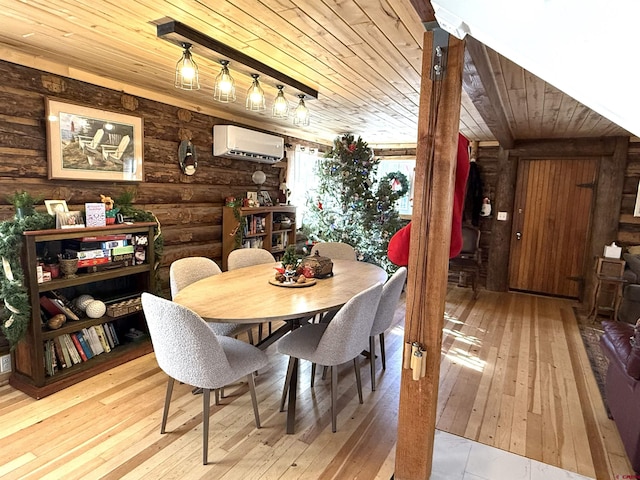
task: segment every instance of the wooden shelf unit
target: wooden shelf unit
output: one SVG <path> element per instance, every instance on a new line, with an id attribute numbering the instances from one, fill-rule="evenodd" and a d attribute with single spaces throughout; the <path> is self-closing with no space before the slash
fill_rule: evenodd
<path id="1" fill-rule="evenodd" d="M 61 291 L 71 301 L 73 297 L 68 292 L 87 293 L 101 300 L 107 300 L 103 294 L 128 296 L 146 291 L 155 292 L 155 275 L 153 269 L 155 258 L 153 241 L 155 222 L 140 222 L 129 225 L 33 231 L 24 232 L 21 259 L 25 282 L 31 305 L 31 320 L 24 340 L 20 342 L 12 353 L 13 370 L 8 382 L 14 387 L 37 399 L 44 397 L 121 364 L 151 352 L 152 348 L 142 310 L 117 317 L 83 318 L 77 321 L 69 320 L 58 330 L 49 330 L 41 320 L 40 295 L 53 290 Z M 41 283 L 37 282 L 37 254 L 47 243 L 92 236 L 118 235 L 117 234 L 147 235 L 145 263 L 92 273 L 80 273 L 74 278 L 59 278 Z M 120 343 L 109 352 L 105 352 L 78 364 L 63 369 L 59 368 L 53 375 L 47 375 L 45 367 L 45 342 L 62 334 L 74 332 L 96 325 L 114 322 Z M 128 341 L 124 334 L 131 328 L 135 328 L 147 334 L 144 338 L 136 341 Z"/>
<path id="2" fill-rule="evenodd" d="M 239 208 L 240 215 L 247 220 L 247 227 L 242 238 L 243 243 L 254 243 L 256 248 L 262 248 L 269 251 L 278 259 L 282 256 L 287 246 L 295 243 L 295 224 L 296 207 L 283 205 L 270 207 L 243 207 Z M 223 211 L 222 256 L 222 269 L 227 271 L 227 259 L 230 252 L 236 248 L 236 233 L 240 225 L 234 213 L 234 207 L 224 206 Z M 289 227 L 278 226 L 276 221 L 283 216 L 287 217 L 292 221 Z M 251 228 L 257 224 L 257 219 L 263 220 L 263 228 Z"/>

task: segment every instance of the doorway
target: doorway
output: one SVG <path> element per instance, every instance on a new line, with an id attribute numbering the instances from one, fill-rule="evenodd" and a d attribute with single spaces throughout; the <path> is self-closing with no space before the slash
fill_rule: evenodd
<path id="1" fill-rule="evenodd" d="M 541 159 L 521 160 L 519 165 L 514 208 L 509 268 L 509 289 L 579 299 L 583 288 L 585 262 L 591 221 L 593 197 L 598 165 L 598 159 Z"/>

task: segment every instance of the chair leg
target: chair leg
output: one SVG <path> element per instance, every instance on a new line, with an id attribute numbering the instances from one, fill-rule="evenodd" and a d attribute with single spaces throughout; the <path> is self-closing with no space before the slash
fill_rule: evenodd
<path id="1" fill-rule="evenodd" d="M 329 367 L 325 366 L 323 367 L 322 380 L 325 380 L 326 378 L 326 376 L 328 368 Z"/>
<path id="2" fill-rule="evenodd" d="M 384 338 L 384 332 L 379 335 L 380 346 L 381 352 L 381 358 L 382 366 L 383 370 L 386 370 L 386 356 Z"/>
<path id="3" fill-rule="evenodd" d="M 255 419 L 256 428 L 261 429 L 259 414 L 256 394 L 255 389 L 255 382 L 253 373 L 247 374 L 247 382 L 248 382 L 253 406 Z"/>
<path id="4" fill-rule="evenodd" d="M 361 380 L 360 368 L 359 364 L 358 357 L 355 357 L 353 360 L 355 374 L 356 376 L 356 383 L 359 399 L 359 403 L 363 405 L 363 398 Z"/>
<path id="5" fill-rule="evenodd" d="M 248 339 L 250 344 L 255 345 L 254 341 L 252 328 L 251 328 L 247 330 Z"/>
<path id="6" fill-rule="evenodd" d="M 209 421 L 210 389 L 203 389 L 203 465 L 207 465 L 208 461 L 208 445 L 209 425 Z"/>
<path id="7" fill-rule="evenodd" d="M 311 382 L 310 384 L 312 389 L 314 387 L 314 383 L 316 372 L 316 363 L 312 363 L 311 374 Z"/>
<path id="8" fill-rule="evenodd" d="M 370 335 L 369 339 L 370 361 L 371 383 L 371 387 L 372 391 L 376 391 L 375 365 L 375 337 Z"/>
<path id="9" fill-rule="evenodd" d="M 165 434 L 166 425 L 168 417 L 169 407 L 171 399 L 174 383 L 174 378 L 169 377 L 167 385 L 163 415 L 161 426 L 161 434 Z"/>
<path id="10" fill-rule="evenodd" d="M 215 389 L 214 392 L 214 402 L 217 407 L 220 403 L 220 389 Z"/>
<path id="11" fill-rule="evenodd" d="M 262 340 L 263 334 L 263 325 L 261 322 L 258 327 L 258 341 L 260 342 Z"/>
<path id="12" fill-rule="evenodd" d="M 337 429 L 337 418 L 336 420 L 337 412 L 336 413 L 337 405 L 337 366 L 330 366 L 331 372 L 331 404 L 332 426 L 332 432 L 335 433 Z"/>
<path id="13" fill-rule="evenodd" d="M 287 399 L 287 395 L 293 371 L 294 363 L 294 357 L 290 357 L 288 365 L 287 372 L 283 389 L 280 407 L 280 411 L 283 412 L 285 409 L 285 404 Z"/>

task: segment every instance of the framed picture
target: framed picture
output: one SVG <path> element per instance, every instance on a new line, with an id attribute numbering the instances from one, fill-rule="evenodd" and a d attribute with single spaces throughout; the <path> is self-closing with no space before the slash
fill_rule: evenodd
<path id="1" fill-rule="evenodd" d="M 141 117 L 127 115 L 64 102 L 47 98 L 46 104 L 48 154 L 48 167 L 49 179 L 87 180 L 104 181 L 143 181 L 143 121 Z"/>
<path id="2" fill-rule="evenodd" d="M 69 212 L 68 207 L 65 200 L 45 200 L 45 204 L 47 209 L 47 212 L 51 215 L 56 215 L 56 212 Z"/>
<path id="3" fill-rule="evenodd" d="M 65 212 L 56 212 L 56 228 L 62 229 L 75 228 L 84 228 L 85 226 L 83 217 L 82 212 L 78 211 L 69 211 Z"/>
<path id="4" fill-rule="evenodd" d="M 268 192 L 266 191 L 261 191 L 259 192 L 258 193 L 258 198 L 260 206 L 273 206 L 273 203 L 271 198 Z"/>

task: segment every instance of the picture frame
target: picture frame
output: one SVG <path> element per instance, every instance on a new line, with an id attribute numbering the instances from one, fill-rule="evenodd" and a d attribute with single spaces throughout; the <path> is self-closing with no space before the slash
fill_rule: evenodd
<path id="1" fill-rule="evenodd" d="M 61 212 L 57 211 L 56 214 L 56 229 L 85 228 L 84 219 L 81 211 L 73 211 Z"/>
<path id="2" fill-rule="evenodd" d="M 258 192 L 258 199 L 260 206 L 273 206 L 273 203 L 269 193 L 266 191 L 262 191 Z"/>
<path id="3" fill-rule="evenodd" d="M 51 98 L 45 98 L 48 160 L 48 179 L 143 182 L 143 118 L 136 116 L 123 114 L 65 102 Z"/>
<path id="4" fill-rule="evenodd" d="M 65 200 L 46 200 L 44 201 L 47 211 L 50 215 L 55 216 L 57 211 L 64 212 L 68 212 L 69 210 Z"/>

